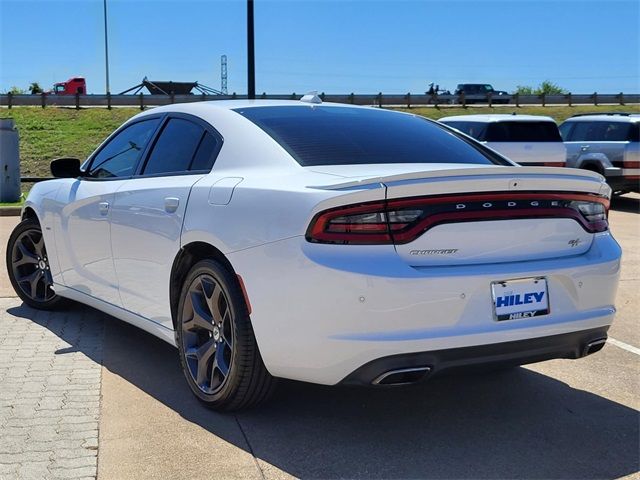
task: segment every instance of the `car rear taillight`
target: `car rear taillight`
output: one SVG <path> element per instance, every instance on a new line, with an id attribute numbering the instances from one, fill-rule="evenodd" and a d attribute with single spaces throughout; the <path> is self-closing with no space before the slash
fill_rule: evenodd
<path id="1" fill-rule="evenodd" d="M 403 244 L 411 242 L 428 230 L 440 224 L 479 221 L 536 218 L 570 218 L 576 220 L 588 233 L 605 232 L 608 228 L 607 218 L 609 202 L 607 198 L 589 194 L 557 193 L 531 193 L 505 194 L 483 193 L 479 194 L 417 197 L 359 204 L 335 208 L 321 212 L 314 217 L 307 231 L 306 237 L 309 242 L 345 244 Z"/>

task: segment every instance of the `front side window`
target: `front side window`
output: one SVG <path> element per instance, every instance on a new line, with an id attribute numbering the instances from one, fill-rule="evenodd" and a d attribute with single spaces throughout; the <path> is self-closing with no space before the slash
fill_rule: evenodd
<path id="1" fill-rule="evenodd" d="M 89 168 L 88 176 L 95 178 L 115 178 L 132 176 L 141 157 L 148 143 L 152 137 L 160 122 L 159 117 L 134 123 L 121 131 L 106 144 L 94 157 Z"/>
<path id="2" fill-rule="evenodd" d="M 490 123 L 487 128 L 485 140 L 488 142 L 524 142 L 528 143 L 543 142 L 563 142 L 557 126 L 554 122 L 548 121 L 506 121 Z"/>
<path id="3" fill-rule="evenodd" d="M 361 108 L 322 106 L 274 106 L 241 108 L 234 111 L 250 120 L 273 138 L 302 166 L 364 164 L 430 163 L 495 164 L 507 164 L 498 157 L 492 155 L 479 146 L 436 123 L 417 116 L 370 108 Z"/>

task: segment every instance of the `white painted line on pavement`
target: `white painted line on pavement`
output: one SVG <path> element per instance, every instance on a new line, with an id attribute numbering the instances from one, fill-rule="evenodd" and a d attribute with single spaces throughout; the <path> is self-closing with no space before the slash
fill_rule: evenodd
<path id="1" fill-rule="evenodd" d="M 622 342 L 611 337 L 609 337 L 607 341 L 607 342 L 620 348 L 628 351 L 637 355 L 640 355 L 640 348 L 635 347 L 626 343 Z"/>

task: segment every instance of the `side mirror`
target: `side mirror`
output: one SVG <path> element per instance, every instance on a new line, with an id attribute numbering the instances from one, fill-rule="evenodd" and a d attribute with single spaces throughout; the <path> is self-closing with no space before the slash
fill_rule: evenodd
<path id="1" fill-rule="evenodd" d="M 51 172 L 54 177 L 59 178 L 75 178 L 81 176 L 82 172 L 81 173 L 80 167 L 81 163 L 79 159 L 73 158 L 59 158 L 52 161 L 50 165 Z"/>

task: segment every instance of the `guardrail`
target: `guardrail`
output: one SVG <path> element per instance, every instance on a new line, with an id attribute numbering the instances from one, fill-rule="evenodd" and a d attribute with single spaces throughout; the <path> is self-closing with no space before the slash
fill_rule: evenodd
<path id="1" fill-rule="evenodd" d="M 465 107 L 474 104 L 493 106 L 499 104 L 508 104 L 518 107 L 522 105 L 595 105 L 608 104 L 622 105 L 640 103 L 640 94 L 627 94 L 623 93 L 611 94 L 601 94 L 596 92 L 589 94 L 529 95 L 475 95 L 399 94 L 379 94 L 319 94 L 323 101 L 362 105 L 385 106 L 400 106 L 410 108 L 416 106 L 439 106 L 456 105 Z M 147 107 L 166 105 L 176 103 L 185 103 L 216 100 L 247 99 L 246 95 L 233 94 L 229 95 L 146 95 L 70 95 L 56 95 L 44 93 L 33 95 L 16 95 L 10 94 L 0 94 L 0 107 L 27 106 L 39 106 L 43 108 L 50 106 L 71 107 L 78 109 L 85 107 L 137 107 L 142 110 Z M 301 94 L 263 94 L 257 96 L 258 99 L 293 100 L 302 98 Z"/>

